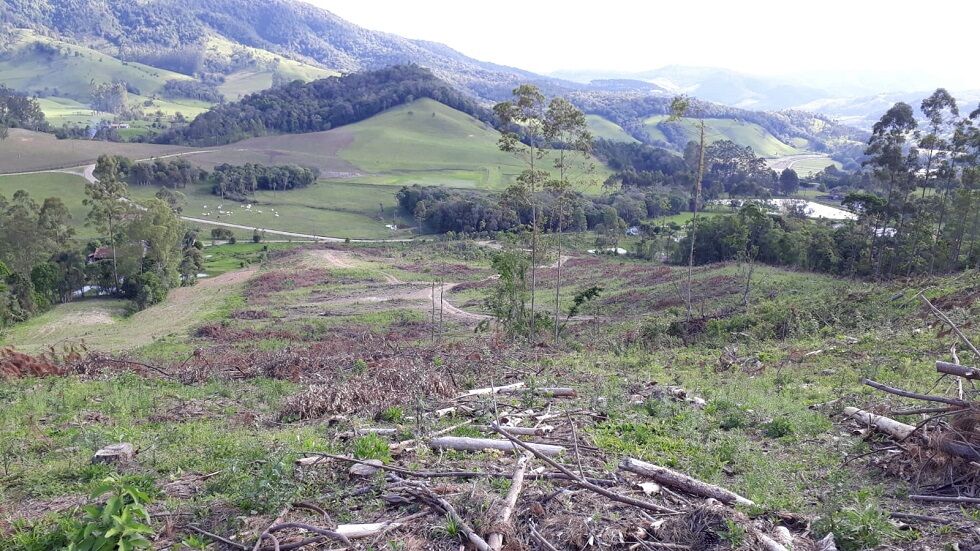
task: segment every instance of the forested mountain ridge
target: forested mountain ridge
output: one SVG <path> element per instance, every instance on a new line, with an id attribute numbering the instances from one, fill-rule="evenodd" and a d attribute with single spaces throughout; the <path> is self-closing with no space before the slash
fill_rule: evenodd
<path id="1" fill-rule="evenodd" d="M 517 69 L 472 59 L 445 45 L 364 29 L 320 8 L 294 0 L 273 0 L 258 2 L 243 0 L 153 0 L 138 3 L 127 0 L 79 0 L 74 2 L 9 0 L 0 9 L 0 23 L 13 28 L 28 28 L 43 34 L 60 37 L 93 47 L 122 59 L 189 73 L 202 66 L 208 36 L 217 35 L 246 46 L 263 49 L 287 57 L 315 63 L 325 68 L 347 73 L 381 68 L 398 64 L 416 63 L 431 69 L 437 76 L 484 98 L 503 97 L 519 82 L 533 81 L 546 88 L 577 88 L 582 86 Z"/>
<path id="2" fill-rule="evenodd" d="M 492 113 L 467 96 L 433 75 L 429 70 L 413 65 L 405 65 L 318 80 L 308 83 L 294 82 L 247 96 L 240 101 L 219 105 L 195 118 L 188 126 L 171 130 L 158 138 L 158 142 L 200 145 L 217 145 L 268 134 L 317 132 L 360 121 L 393 107 L 424 97 L 429 98 L 488 123 L 493 121 Z"/>

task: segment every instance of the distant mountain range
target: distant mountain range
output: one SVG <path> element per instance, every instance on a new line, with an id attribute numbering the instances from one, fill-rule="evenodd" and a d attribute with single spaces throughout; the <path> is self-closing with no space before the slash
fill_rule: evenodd
<path id="1" fill-rule="evenodd" d="M 842 123 L 868 130 L 888 108 L 900 100 L 917 108 L 921 101 L 933 91 L 926 86 L 927 78 L 910 78 L 902 82 L 888 75 L 866 76 L 865 81 L 859 76 L 818 74 L 789 77 L 757 76 L 721 68 L 680 66 L 675 65 L 636 73 L 597 71 L 564 71 L 552 73 L 553 77 L 568 80 L 582 84 L 604 82 L 631 82 L 637 90 L 644 85 L 670 94 L 685 93 L 704 100 L 744 109 L 774 111 L 791 109 L 808 111 L 833 117 Z M 980 98 L 980 90 L 952 90 L 963 108 L 975 109 Z"/>
<path id="2" fill-rule="evenodd" d="M 164 100 L 183 101 L 166 95 L 168 91 L 195 90 L 190 84 L 168 85 L 173 80 L 194 79 L 230 100 L 296 79 L 308 80 L 338 73 L 346 74 L 412 63 L 430 69 L 436 77 L 488 104 L 507 97 L 517 84 L 531 82 L 547 94 L 568 94 L 582 109 L 601 115 L 625 129 L 634 139 L 680 149 L 688 135 L 655 118 L 664 114 L 669 98 L 680 91 L 717 104 L 709 116 L 745 127 L 722 135 L 770 134 L 780 143 L 772 142 L 769 151 L 833 151 L 843 143 L 863 141 L 863 134 L 841 127 L 826 117 L 767 112 L 828 101 L 828 94 L 817 88 L 716 69 L 674 66 L 633 75 L 574 73 L 547 76 L 472 58 L 442 44 L 364 29 L 314 5 L 295 0 L 9 0 L 0 5 L 0 83 L 29 93 L 68 98 L 84 108 L 95 85 L 105 82 L 125 82 L 131 97 L 151 109 L 188 110 L 186 102 L 168 106 Z M 829 109 L 850 113 L 843 104 L 823 103 Z M 197 102 L 198 112 L 213 105 Z M 200 90 L 197 100 L 209 91 Z M 129 80 L 142 79 L 138 86 Z"/>

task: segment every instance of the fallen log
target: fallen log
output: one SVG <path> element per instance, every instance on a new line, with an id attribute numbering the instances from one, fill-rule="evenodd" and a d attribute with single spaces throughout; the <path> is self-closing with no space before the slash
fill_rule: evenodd
<path id="1" fill-rule="evenodd" d="M 970 367 L 942 361 L 936 361 L 936 372 L 953 375 L 973 380 L 980 380 L 980 370 Z"/>
<path id="2" fill-rule="evenodd" d="M 438 437 L 430 440 L 429 446 L 437 450 L 445 449 L 461 451 L 476 452 L 489 450 L 512 451 L 519 449 L 513 443 L 507 440 L 464 437 Z M 545 455 L 552 456 L 565 452 L 565 447 L 547 444 L 522 443 L 536 451 Z"/>
<path id="3" fill-rule="evenodd" d="M 908 439 L 916 432 L 917 427 L 896 421 L 887 417 L 879 416 L 857 408 L 847 407 L 843 412 L 856 420 L 879 430 L 900 441 Z M 980 461 L 980 451 L 974 446 L 964 442 L 959 442 L 945 438 L 932 438 L 922 437 L 928 447 L 972 461 Z"/>
<path id="4" fill-rule="evenodd" d="M 525 386 L 523 382 L 519 382 L 508 385 L 486 387 L 482 388 L 472 389 L 460 395 L 455 399 L 458 399 L 475 396 L 479 396 L 496 394 L 504 392 L 509 392 L 523 388 Z"/>
<path id="5" fill-rule="evenodd" d="M 910 495 L 908 499 L 915 501 L 927 501 L 940 502 L 957 503 L 976 504 L 980 504 L 980 498 L 957 496 L 918 495 Z"/>
<path id="6" fill-rule="evenodd" d="M 501 393 L 508 394 L 518 394 L 528 392 L 534 395 L 550 398 L 561 397 L 577 397 L 577 392 L 575 389 L 568 387 L 541 387 L 543 388 L 526 389 L 520 388 L 508 389 L 501 391 Z"/>
<path id="7" fill-rule="evenodd" d="M 554 427 L 549 425 L 544 425 L 539 427 L 508 427 L 505 429 L 512 434 L 523 436 L 546 436 L 554 431 Z M 478 425 L 473 427 L 481 431 L 494 432 L 493 428 L 487 425 Z"/>
<path id="8" fill-rule="evenodd" d="M 844 407 L 844 413 L 864 425 L 873 427 L 881 431 L 898 440 L 905 440 L 915 431 L 915 427 L 883 416 L 873 414 L 855 407 Z"/>
<path id="9" fill-rule="evenodd" d="M 489 535 L 487 541 L 493 551 L 498 551 L 503 547 L 504 535 L 500 530 L 504 527 L 510 525 L 510 517 L 516 507 L 517 500 L 522 490 L 527 466 L 529 462 L 533 457 L 533 453 L 527 452 L 520 458 L 515 466 L 514 474 L 511 480 L 511 485 L 505 500 L 505 504 L 500 513 L 497 520 L 497 525 L 494 532 Z"/>
<path id="10" fill-rule="evenodd" d="M 667 468 L 631 458 L 626 458 L 619 465 L 620 469 L 653 479 L 663 485 L 696 496 L 716 499 L 721 502 L 730 505 L 734 504 L 752 506 L 756 503 L 740 495 L 718 486 L 712 485 Z"/>

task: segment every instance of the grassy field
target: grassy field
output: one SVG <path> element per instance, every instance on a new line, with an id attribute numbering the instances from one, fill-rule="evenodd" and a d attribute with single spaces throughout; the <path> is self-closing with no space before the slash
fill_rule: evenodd
<path id="1" fill-rule="evenodd" d="M 59 140 L 52 134 L 39 133 L 18 129 L 11 129 L 9 137 L 0 146 L 0 175 L 12 173 L 74 167 L 92 163 L 102 154 L 116 154 L 138 159 L 191 151 L 193 149 L 177 146 L 135 143 L 119 143 L 83 140 Z"/>
<path id="2" fill-rule="evenodd" d="M 731 263 L 696 268 L 696 316 L 707 321 L 684 340 L 670 331 L 685 318 L 681 284 L 687 269 L 631 259 L 582 255 L 574 239 L 563 275 L 569 294 L 599 281 L 604 288 L 596 306 L 599 319 L 568 326 L 562 345 L 534 353 L 520 342 L 471 332 L 473 323 L 447 317 L 444 342 L 428 344 L 427 283 L 434 275 L 471 286 L 448 299 L 465 308 L 488 274 L 491 250 L 467 241 L 303 250 L 269 260 L 249 282 L 190 289 L 141 314 L 124 319 L 119 303 L 92 300 L 63 307 L 9 333 L 6 343 L 77 337 L 164 370 L 166 377 L 132 363 L 82 375 L 6 381 L 0 396 L 0 449 L 4 450 L 0 521 L 0 547 L 17 551 L 58 547 L 59 526 L 114 467 L 90 465 L 91 453 L 109 442 L 128 441 L 140 450 L 135 462 L 119 472 L 150 495 L 154 513 L 180 512 L 212 532 L 250 543 L 289 504 L 306 501 L 326 510 L 333 523 L 372 522 L 398 515 L 379 498 L 392 488 L 380 477 L 351 482 L 344 461 L 300 468 L 293 460 L 309 450 L 357 456 L 411 469 L 508 471 L 513 459 L 494 453 L 431 452 L 425 445 L 394 454 L 379 436 L 346 439 L 340 434 L 358 427 L 395 428 L 397 440 L 445 429 L 455 436 L 482 436 L 495 406 L 508 411 L 593 412 L 575 419 L 581 454 L 564 453 L 559 460 L 599 476 L 608 475 L 623 456 L 651 461 L 732 490 L 758 503 L 742 512 L 759 519 L 804 518 L 817 537 L 833 529 L 840 549 L 944 549 L 968 536 L 955 526 L 972 526 L 977 511 L 955 505 L 918 505 L 907 500 L 920 470 L 884 469 L 869 451 L 888 442 L 860 433 L 839 414 L 846 404 L 867 408 L 906 407 L 906 400 L 886 400 L 859 383 L 863 376 L 922 392 L 945 393 L 949 385 L 936 387 L 932 363 L 946 353 L 954 337 L 938 331 L 910 288 L 758 267 L 748 309 L 741 304 L 740 269 Z M 577 398 L 548 399 L 529 393 L 472 401 L 477 413 L 415 422 L 415 412 L 435 409 L 449 396 L 492 383 L 575 387 Z M 509 488 L 505 481 L 440 479 L 445 498 L 482 534 Z M 977 316 L 977 279 L 969 276 L 934 279 L 930 293 L 959 323 Z M 395 543 L 442 551 L 459 548 L 459 536 L 435 515 L 386 536 Z M 610 503 L 584 493 L 558 501 L 552 513 L 590 519 L 598 531 L 614 525 L 623 515 L 610 513 Z M 526 510 L 565 483 L 528 479 L 517 506 L 518 527 L 535 518 Z M 185 519 L 151 521 L 158 547 L 194 543 Z M 261 244 L 207 247 L 212 262 L 228 266 L 259 253 Z M 909 530 L 888 523 L 890 511 L 940 517 L 954 529 L 908 519 Z M 573 546 L 568 520 L 539 525 L 555 545 Z M 84 331 L 70 331 L 99 308 L 109 319 Z M 549 420 L 561 442 L 572 436 L 564 416 Z M 672 397 L 668 384 L 704 400 L 701 406 Z M 315 524 L 322 517 L 296 508 L 287 519 Z M 710 538 L 733 533 L 723 524 L 702 528 Z M 684 508 L 661 492 L 645 499 Z M 542 286 L 550 284 L 554 269 L 540 270 Z M 325 422 L 340 411 L 347 418 L 338 425 Z M 722 543 L 717 549 L 759 549 Z M 615 488 L 627 493 L 635 478 Z M 351 493 L 364 485 L 375 491 Z"/>
<path id="3" fill-rule="evenodd" d="M 250 210 L 243 204 L 230 201 L 222 202 L 207 186 L 183 189 L 188 201 L 184 209 L 185 216 L 241 225 L 301 233 L 346 238 L 379 238 L 404 237 L 410 230 L 395 232 L 384 226 L 394 223 L 411 228 L 414 223 L 409 219 L 395 213 L 395 195 L 399 187 L 322 181 L 308 188 L 286 192 L 258 192 Z M 151 198 L 156 192 L 155 188 L 131 187 L 129 196 L 139 199 Z M 384 205 L 384 220 L 379 220 L 380 206 Z M 219 215 L 219 205 L 228 214 Z"/>
<path id="4" fill-rule="evenodd" d="M 630 143 L 638 143 L 640 142 L 630 135 L 621 127 L 615 123 L 598 115 L 590 114 L 586 116 L 588 126 L 593 135 L 597 139 L 605 139 L 615 141 L 620 141 Z"/>
<path id="5" fill-rule="evenodd" d="M 244 53 L 251 56 L 253 63 L 251 67 L 226 75 L 225 80 L 218 88 L 228 101 L 235 101 L 245 95 L 269 88 L 273 85 L 273 74 L 277 73 L 284 79 L 288 81 L 298 80 L 309 81 L 338 75 L 338 72 L 282 57 L 262 49 L 234 44 L 221 36 L 210 36 L 207 43 L 208 52 L 218 56 L 229 58 L 236 53 Z"/>
<path id="6" fill-rule="evenodd" d="M 39 205 L 48 197 L 57 197 L 61 199 L 69 210 L 72 218 L 72 225 L 75 229 L 77 238 L 84 239 L 95 237 L 95 230 L 84 225 L 89 208 L 83 205 L 85 180 L 80 176 L 62 173 L 39 173 L 20 176 L 0 176 L 0 194 L 10 199 L 17 190 L 26 190 Z"/>
<path id="7" fill-rule="evenodd" d="M 129 302 L 103 299 L 87 299 L 61 305 L 27 322 L 15 326 L 3 334 L 2 343 L 30 352 L 39 352 L 66 342 L 84 343 L 94 349 L 109 351 L 125 351 L 153 345 L 159 341 L 177 340 L 181 342 L 187 339 L 189 330 L 205 320 L 223 316 L 240 301 L 242 284 L 252 272 L 241 269 L 200 280 L 195 286 L 174 289 L 166 301 L 143 311 L 126 316 Z"/>
<path id="8" fill-rule="evenodd" d="M 499 133 L 476 119 L 429 99 L 421 99 L 408 104 L 396 107 L 361 122 L 341 128 L 335 131 L 352 137 L 351 143 L 340 149 L 339 156 L 369 175 L 371 181 L 393 184 L 409 184 L 414 183 L 485 189 L 502 189 L 512 182 L 523 168 L 512 156 L 499 151 L 497 144 Z M 601 182 L 608 174 L 608 170 L 600 166 L 594 178 Z M 552 160 L 546 158 L 542 163 L 542 167 L 551 167 Z"/>
<path id="9" fill-rule="evenodd" d="M 750 146 L 756 155 L 764 157 L 775 157 L 799 154 L 803 152 L 792 145 L 784 143 L 761 127 L 755 124 L 731 119 L 706 119 L 706 138 L 709 143 L 721 140 L 730 140 L 742 146 Z M 658 126 L 667 122 L 667 115 L 658 115 L 647 118 L 644 122 L 644 127 L 651 139 L 667 142 L 667 138 Z M 685 141 L 696 140 L 698 136 L 694 121 L 687 119 L 681 122 L 686 137 Z"/>

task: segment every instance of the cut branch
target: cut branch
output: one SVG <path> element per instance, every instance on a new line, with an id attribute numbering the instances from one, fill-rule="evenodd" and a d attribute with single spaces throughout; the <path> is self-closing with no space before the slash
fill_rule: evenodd
<path id="1" fill-rule="evenodd" d="M 980 370 L 970 367 L 942 361 L 936 361 L 936 370 L 941 373 L 953 375 L 973 380 L 980 380 Z"/>
<path id="2" fill-rule="evenodd" d="M 646 501 L 622 495 L 593 484 L 525 443 L 519 440 L 498 425 L 492 425 L 493 429 L 516 445 L 529 451 L 537 457 L 566 475 L 578 485 L 615 501 L 659 513 L 677 514 L 677 511 Z"/>
<path id="3" fill-rule="evenodd" d="M 914 399 L 933 402 L 944 403 L 963 408 L 968 408 L 972 405 L 968 401 L 940 396 L 926 395 L 892 387 L 869 379 L 862 379 L 863 384 L 867 385 L 887 393 Z"/>
<path id="4" fill-rule="evenodd" d="M 740 495 L 723 488 L 703 482 L 668 468 L 663 467 L 631 458 L 625 458 L 620 464 L 621 469 L 643 476 L 651 478 L 661 484 L 696 496 L 715 499 L 729 505 L 734 504 L 752 506 L 756 503 Z"/>
<path id="5" fill-rule="evenodd" d="M 516 465 L 510 488 L 506 497 L 504 506 L 501 511 L 497 520 L 497 526 L 496 531 L 490 534 L 487 542 L 494 551 L 498 551 L 503 547 L 504 535 L 500 530 L 510 525 L 510 517 L 515 509 L 517 500 L 523 488 L 523 484 L 528 463 L 533 458 L 533 454 L 527 451 L 518 461 Z"/>
<path id="6" fill-rule="evenodd" d="M 474 452 L 489 450 L 514 451 L 516 446 L 507 440 L 464 437 L 440 437 L 429 440 L 430 447 L 437 450 L 445 449 Z M 521 442 L 522 447 L 533 449 L 535 452 L 550 456 L 558 455 L 565 451 L 565 447 L 547 444 L 527 443 Z"/>

